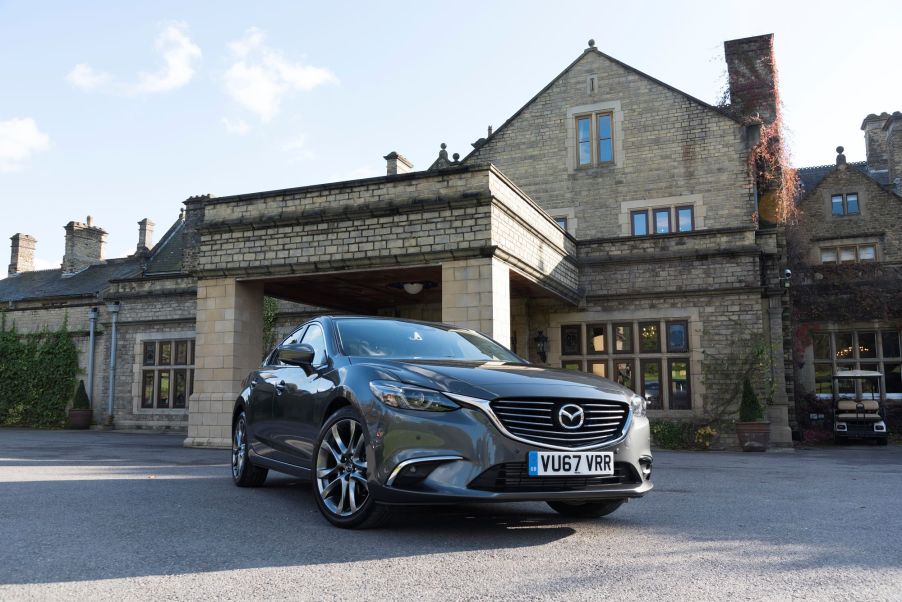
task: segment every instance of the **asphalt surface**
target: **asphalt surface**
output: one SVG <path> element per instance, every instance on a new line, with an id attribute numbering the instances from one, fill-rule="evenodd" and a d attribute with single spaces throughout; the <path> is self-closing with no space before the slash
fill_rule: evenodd
<path id="1" fill-rule="evenodd" d="M 227 451 L 182 449 L 180 436 L 97 432 L 0 430 L 0 600 L 41 599 L 192 599 L 427 600 L 431 599 L 576 600 L 902 600 L 902 554 L 900 508 L 902 493 L 902 446 L 855 446 L 763 454 L 656 452 L 654 491 L 602 520 L 564 520 L 540 503 L 404 509 L 384 529 L 348 532 L 331 527 L 319 515 L 307 484 L 272 473 L 262 489 L 239 489 L 230 482 Z"/>

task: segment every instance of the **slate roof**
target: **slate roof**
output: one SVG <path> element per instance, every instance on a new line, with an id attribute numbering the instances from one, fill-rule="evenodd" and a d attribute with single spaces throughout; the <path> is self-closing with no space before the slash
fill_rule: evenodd
<path id="1" fill-rule="evenodd" d="M 797 172 L 801 184 L 800 198 L 805 196 L 809 192 L 813 190 L 837 166 L 834 164 L 799 168 L 798 167 Z M 864 175 L 870 178 L 883 188 L 888 188 L 890 185 L 887 171 L 878 172 L 873 172 L 869 171 L 866 160 L 859 162 L 848 162 L 847 165 L 854 168 Z"/>
<path id="2" fill-rule="evenodd" d="M 177 273 L 182 273 L 182 261 L 187 242 L 187 234 L 184 220 L 178 219 L 170 228 L 150 252 L 150 256 L 144 272 L 149 275 Z"/>
<path id="3" fill-rule="evenodd" d="M 92 266 L 70 276 L 63 277 L 61 269 L 44 270 L 25 272 L 0 280 L 0 302 L 18 301 L 29 299 L 94 296 L 109 286 L 109 280 L 132 277 L 140 273 L 142 263 L 141 258 L 112 259 L 102 264 Z"/>

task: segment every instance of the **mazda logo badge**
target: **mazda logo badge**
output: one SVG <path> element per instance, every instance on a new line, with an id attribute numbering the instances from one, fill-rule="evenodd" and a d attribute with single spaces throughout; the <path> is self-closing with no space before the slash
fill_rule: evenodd
<path id="1" fill-rule="evenodd" d="M 580 428 L 584 424 L 585 414 L 583 408 L 575 404 L 566 404 L 561 406 L 558 412 L 558 422 L 564 429 L 572 430 Z"/>

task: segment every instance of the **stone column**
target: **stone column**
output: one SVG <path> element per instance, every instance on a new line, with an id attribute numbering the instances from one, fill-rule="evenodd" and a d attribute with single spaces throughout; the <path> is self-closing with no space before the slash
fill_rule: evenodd
<path id="1" fill-rule="evenodd" d="M 185 447 L 230 447 L 231 429 L 231 412 L 243 378 L 252 370 L 259 367 L 262 355 L 263 309 L 263 283 L 238 282 L 230 278 L 198 280 L 197 289 L 197 305 L 194 390 L 190 399 L 188 436 L 184 442 Z"/>
<path id="2" fill-rule="evenodd" d="M 442 322 L 476 330 L 491 337 L 503 345 L 510 346 L 510 274 L 509 267 L 501 261 L 492 257 L 443 262 L 442 267 Z"/>
<path id="3" fill-rule="evenodd" d="M 783 333 L 783 320 L 782 315 L 783 307 L 782 298 L 778 296 L 770 296 L 762 299 L 764 314 L 766 321 L 765 325 L 770 343 L 772 356 L 771 361 L 772 376 L 774 383 L 774 396 L 771 404 L 766 407 L 767 418 L 770 422 L 771 436 L 771 444 L 777 447 L 792 447 L 792 433 L 789 424 L 789 402 L 786 392 L 786 376 L 784 360 Z"/>

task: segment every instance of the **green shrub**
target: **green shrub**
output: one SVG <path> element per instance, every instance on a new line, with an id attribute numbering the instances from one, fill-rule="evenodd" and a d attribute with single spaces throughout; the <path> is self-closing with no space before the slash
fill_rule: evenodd
<path id="1" fill-rule="evenodd" d="M 65 424 L 67 406 L 73 398 L 78 370 L 78 356 L 76 348 L 65 323 L 56 331 L 21 335 L 13 328 L 7 329 L 5 319 L 0 321 L 0 424 L 13 426 L 50 427 L 61 427 Z"/>
<path id="2" fill-rule="evenodd" d="M 84 381 L 80 379 L 73 402 L 73 409 L 90 409 L 90 400 L 86 392 Z"/>
<path id="3" fill-rule="evenodd" d="M 763 409 L 752 387 L 750 380 L 746 378 L 743 383 L 742 396 L 739 412 L 739 422 L 754 422 L 763 418 Z"/>
<path id="4" fill-rule="evenodd" d="M 688 422 L 683 422 L 663 420 L 650 420 L 650 429 L 654 445 L 657 447 L 667 449 L 693 449 L 695 445 L 694 437 L 695 433 L 695 426 Z"/>

